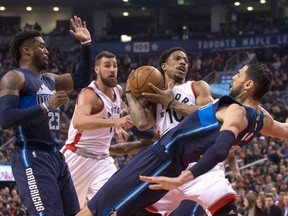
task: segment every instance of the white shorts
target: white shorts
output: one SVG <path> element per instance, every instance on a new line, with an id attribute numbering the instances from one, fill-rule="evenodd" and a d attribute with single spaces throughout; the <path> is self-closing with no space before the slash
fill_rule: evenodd
<path id="1" fill-rule="evenodd" d="M 146 209 L 149 211 L 156 212 L 162 215 L 168 215 L 176 209 L 182 200 L 187 199 L 193 200 L 201 205 L 208 215 L 212 215 L 213 214 L 227 203 L 236 198 L 236 193 L 233 189 L 229 182 L 225 177 L 224 171 L 221 168 L 222 165 L 218 164 L 212 169 L 208 172 L 198 177 L 193 180 L 186 183 L 177 189 L 171 190 L 163 197 L 158 201 L 151 206 Z M 189 165 L 187 169 L 193 166 L 195 163 Z"/>
<path id="2" fill-rule="evenodd" d="M 117 170 L 117 168 L 114 163 L 114 159 L 109 156 L 103 159 L 97 160 L 99 159 L 94 159 L 80 156 L 73 152 L 68 149 L 64 153 L 65 158 L 68 165 L 71 175 L 79 200 L 80 208 L 83 208 L 85 204 L 87 199 L 91 199 L 98 191 L 109 179 Z"/>

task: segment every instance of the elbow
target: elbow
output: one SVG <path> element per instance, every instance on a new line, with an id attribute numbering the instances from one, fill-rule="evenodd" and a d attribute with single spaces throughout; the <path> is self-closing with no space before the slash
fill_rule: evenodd
<path id="1" fill-rule="evenodd" d="M 78 130 L 82 130 L 83 129 L 82 126 L 81 121 L 77 120 L 76 122 L 74 118 L 73 123 L 73 125 L 74 129 Z"/>

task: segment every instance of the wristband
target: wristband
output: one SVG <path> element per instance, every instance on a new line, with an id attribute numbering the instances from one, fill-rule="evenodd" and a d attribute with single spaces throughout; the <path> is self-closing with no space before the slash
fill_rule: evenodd
<path id="1" fill-rule="evenodd" d="M 126 90 L 125 93 L 131 93 L 131 90 Z"/>
<path id="2" fill-rule="evenodd" d="M 120 112 L 120 114 L 122 117 L 125 116 L 129 115 L 129 111 L 126 109 L 122 109 Z"/>
<path id="3" fill-rule="evenodd" d="M 42 103 L 43 106 L 46 112 L 48 113 L 49 111 L 48 107 L 47 107 L 46 103 Z"/>
<path id="4" fill-rule="evenodd" d="M 44 107 L 48 109 L 48 112 L 52 111 L 53 109 L 48 102 L 45 102 L 43 103 Z"/>
<path id="5" fill-rule="evenodd" d="M 80 43 L 82 44 L 80 45 L 84 45 L 87 44 L 91 42 L 91 39 L 88 40 Z"/>

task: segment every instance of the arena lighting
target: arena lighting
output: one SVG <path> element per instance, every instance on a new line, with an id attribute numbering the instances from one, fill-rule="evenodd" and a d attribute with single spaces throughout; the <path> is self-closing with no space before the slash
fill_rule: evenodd
<path id="1" fill-rule="evenodd" d="M 234 2 L 235 7 L 236 6 L 240 6 L 240 2 Z"/>
<path id="2" fill-rule="evenodd" d="M 0 6 L 0 11 L 5 11 L 7 9 L 3 6 Z"/>
<path id="3" fill-rule="evenodd" d="M 29 7 L 26 7 L 26 11 L 32 11 L 32 7 L 31 6 L 27 6 Z"/>
<path id="4" fill-rule="evenodd" d="M 266 2 L 266 0 L 260 0 L 261 5 L 262 4 L 265 4 Z"/>
<path id="5" fill-rule="evenodd" d="M 129 13 L 127 12 L 123 12 L 123 16 L 129 16 Z"/>
<path id="6" fill-rule="evenodd" d="M 253 11 L 254 8 L 250 6 L 248 7 L 247 8 L 248 11 Z"/>
<path id="7" fill-rule="evenodd" d="M 121 42 L 130 42 L 132 39 L 132 37 L 127 35 L 121 35 Z"/>
<path id="8" fill-rule="evenodd" d="M 121 0 L 124 2 L 128 2 L 130 0 Z"/>
<path id="9" fill-rule="evenodd" d="M 57 12 L 58 10 L 59 12 L 59 7 L 53 7 L 53 11 Z"/>

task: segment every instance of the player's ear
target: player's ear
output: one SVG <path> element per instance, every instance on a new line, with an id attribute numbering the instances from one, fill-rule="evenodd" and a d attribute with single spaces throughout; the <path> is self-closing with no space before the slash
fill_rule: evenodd
<path id="1" fill-rule="evenodd" d="M 99 66 L 97 65 L 94 66 L 94 70 L 97 74 L 99 70 Z"/>
<path id="2" fill-rule="evenodd" d="M 254 86 L 254 82 L 251 80 L 249 80 L 245 82 L 245 88 L 250 88 Z"/>
<path id="3" fill-rule="evenodd" d="M 22 50 L 22 52 L 26 54 L 26 55 L 30 55 L 31 51 L 32 50 L 28 47 L 23 47 Z"/>
<path id="4" fill-rule="evenodd" d="M 166 69 L 166 63 L 162 63 L 161 66 L 162 70 L 165 71 Z"/>

